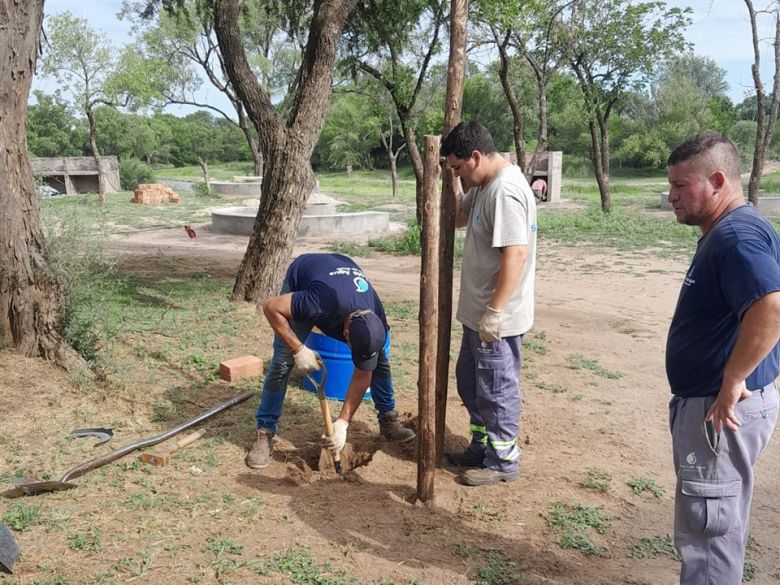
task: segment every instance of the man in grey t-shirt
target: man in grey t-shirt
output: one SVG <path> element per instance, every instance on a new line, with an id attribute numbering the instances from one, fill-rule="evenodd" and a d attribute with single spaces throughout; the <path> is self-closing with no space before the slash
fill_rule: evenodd
<path id="1" fill-rule="evenodd" d="M 466 452 L 447 455 L 452 464 L 471 468 L 463 474 L 462 481 L 467 485 L 488 485 L 504 481 L 514 481 L 519 477 L 520 449 L 517 444 L 522 404 L 519 383 L 522 335 L 533 325 L 536 233 L 536 205 L 533 192 L 520 169 L 499 155 L 488 131 L 479 122 L 461 122 L 444 139 L 440 150 L 450 169 L 468 191 L 456 193 L 456 226 L 467 227 L 463 253 L 459 302 L 456 317 L 463 325 L 463 338 L 456 368 L 458 392 L 470 415 L 471 442 Z"/>

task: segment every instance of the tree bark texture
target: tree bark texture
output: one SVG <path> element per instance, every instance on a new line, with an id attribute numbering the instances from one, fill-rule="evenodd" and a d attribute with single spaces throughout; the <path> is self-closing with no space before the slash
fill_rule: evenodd
<path id="1" fill-rule="evenodd" d="M 516 153 L 517 163 L 523 173 L 527 175 L 531 171 L 527 171 L 525 164 L 524 135 L 522 116 L 515 92 L 511 85 L 509 78 L 509 68 L 510 62 L 507 50 L 510 36 L 507 32 L 503 40 L 499 38 L 497 31 L 493 31 L 500 58 L 499 77 L 508 104 L 512 113 L 513 123 L 512 134 Z"/>
<path id="2" fill-rule="evenodd" d="M 422 248 L 421 252 L 420 305 L 419 314 L 420 336 L 418 384 L 418 429 L 417 498 L 423 502 L 432 501 L 434 494 L 434 479 L 436 463 L 436 375 L 439 269 L 439 258 L 440 200 L 438 185 L 440 172 L 439 157 L 440 138 L 428 135 L 425 139 L 424 147 L 423 219 L 421 236 Z"/>
<path id="3" fill-rule="evenodd" d="M 261 301 L 278 293 L 282 278 L 293 249 L 300 217 L 314 185 L 314 177 L 310 164 L 310 157 L 319 135 L 330 99 L 332 74 L 341 33 L 357 0 L 319 0 L 315 2 L 306 46 L 295 86 L 296 90 L 288 118 L 284 121 L 273 107 L 269 94 L 258 82 L 248 63 L 238 26 L 243 0 L 215 0 L 215 29 L 227 72 L 235 91 L 259 135 L 265 160 L 263 176 L 263 197 L 248 247 L 240 266 L 233 291 L 233 300 Z"/>
<path id="4" fill-rule="evenodd" d="M 89 125 L 89 141 L 91 150 L 96 164 L 98 176 L 98 190 L 99 202 L 101 206 L 105 204 L 106 188 L 106 181 L 102 158 L 99 151 L 96 140 L 96 123 L 93 112 L 91 108 L 87 108 L 86 113 Z"/>
<path id="5" fill-rule="evenodd" d="M 414 171 L 415 179 L 416 205 L 416 217 L 418 225 L 422 225 L 422 204 L 423 176 L 423 162 L 418 149 L 414 129 L 403 120 L 400 121 L 402 126 L 409 156 Z"/>
<path id="6" fill-rule="evenodd" d="M 201 169 L 203 174 L 206 191 L 207 193 L 211 193 L 211 189 L 210 176 L 207 162 L 201 157 L 197 155 L 197 161 Z"/>
<path id="7" fill-rule="evenodd" d="M 766 109 L 766 93 L 760 77 L 760 59 L 759 36 L 756 19 L 756 14 L 752 0 L 745 0 L 750 19 L 754 57 L 754 62 L 751 66 L 752 75 L 756 92 L 756 130 L 755 145 L 750 176 L 748 184 L 748 199 L 753 205 L 757 205 L 759 189 L 768 150 L 774 135 L 780 103 L 780 13 L 775 12 L 775 33 L 773 41 L 775 65 L 773 87 L 768 115 Z"/>
<path id="8" fill-rule="evenodd" d="M 454 250 L 455 213 L 453 174 L 448 170 L 443 173 L 439 238 L 439 292 L 438 337 L 436 367 L 436 461 L 442 462 L 446 424 L 446 408 L 448 389 L 453 297 L 452 290 Z M 450 47 L 442 134 L 446 136 L 460 121 L 461 117 L 466 65 L 467 0 L 452 0 L 451 5 L 450 38 Z"/>
<path id="9" fill-rule="evenodd" d="M 60 303 L 63 293 L 61 284 L 47 268 L 43 231 L 41 225 L 34 179 L 29 163 L 26 131 L 28 95 L 38 52 L 43 13 L 43 0 L 0 0 L 0 38 L 5 39 L 0 45 L 0 172 L 0 307 L 0 345 L 13 345 L 25 356 L 41 356 L 65 364 L 74 353 L 64 342 L 60 332 L 64 314 Z"/>

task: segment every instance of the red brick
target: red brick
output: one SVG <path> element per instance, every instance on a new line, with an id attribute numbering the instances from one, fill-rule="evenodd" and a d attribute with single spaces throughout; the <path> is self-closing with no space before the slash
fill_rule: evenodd
<path id="1" fill-rule="evenodd" d="M 263 364 L 261 359 L 251 355 L 248 355 L 231 359 L 221 362 L 219 367 L 220 377 L 224 380 L 231 382 L 235 381 L 241 378 L 261 375 L 263 371 Z"/>

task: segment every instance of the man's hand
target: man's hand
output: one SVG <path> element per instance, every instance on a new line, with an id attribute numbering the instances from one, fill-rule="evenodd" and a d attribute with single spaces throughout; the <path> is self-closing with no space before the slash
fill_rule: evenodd
<path id="1" fill-rule="evenodd" d="M 744 380 L 737 385 L 730 387 L 722 386 L 715 400 L 709 409 L 705 417 L 705 421 L 713 421 L 716 432 L 720 433 L 725 425 L 729 429 L 736 432 L 742 424 L 737 418 L 735 414 L 735 406 L 741 400 L 751 396 L 752 392 L 747 390 Z"/>
<path id="2" fill-rule="evenodd" d="M 493 342 L 501 340 L 500 330 L 503 315 L 503 310 L 494 309 L 488 305 L 479 325 L 479 335 L 481 340 L 487 342 Z"/>
<path id="3" fill-rule="evenodd" d="M 321 359 L 318 354 L 303 344 L 300 349 L 294 354 L 295 366 L 304 372 L 309 372 L 321 370 Z"/>
<path id="4" fill-rule="evenodd" d="M 321 441 L 321 445 L 335 453 L 339 453 L 343 449 L 346 442 L 348 422 L 340 418 L 338 418 L 333 424 L 333 434 L 329 436 L 322 435 Z"/>

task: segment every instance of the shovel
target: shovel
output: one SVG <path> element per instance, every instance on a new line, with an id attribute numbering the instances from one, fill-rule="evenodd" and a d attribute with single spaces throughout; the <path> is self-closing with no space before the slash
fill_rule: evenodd
<path id="1" fill-rule="evenodd" d="M 77 478 L 89 471 L 121 458 L 134 451 L 142 448 L 152 446 L 164 441 L 185 430 L 252 397 L 256 392 L 248 391 L 243 394 L 220 404 L 205 412 L 161 434 L 126 445 L 104 455 L 82 463 L 66 471 L 59 481 L 41 481 L 26 479 L 19 479 L 11 480 L 15 487 L 2 493 L 6 498 L 14 498 L 23 496 L 70 489 L 77 486 L 67 480 Z"/>
<path id="2" fill-rule="evenodd" d="M 321 363 L 322 372 L 319 384 L 307 371 L 306 375 L 310 383 L 317 388 L 317 394 L 324 421 L 325 431 L 325 435 L 329 437 L 334 434 L 333 424 L 326 395 L 325 396 L 324 388 L 327 377 L 327 371 L 324 363 Z M 336 453 L 328 451 L 328 453 L 332 455 L 334 463 L 335 470 L 337 474 L 341 475 L 342 471 L 340 452 Z"/>
<path id="3" fill-rule="evenodd" d="M 13 565 L 21 551 L 19 546 L 11 530 L 5 525 L 0 522 L 0 571 L 7 574 L 11 574 Z"/>

